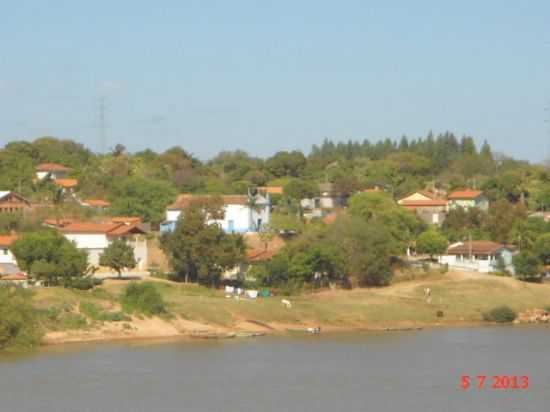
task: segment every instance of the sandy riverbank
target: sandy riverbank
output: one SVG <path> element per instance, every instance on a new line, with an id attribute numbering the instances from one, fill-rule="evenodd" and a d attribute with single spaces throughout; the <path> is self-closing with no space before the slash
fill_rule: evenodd
<path id="1" fill-rule="evenodd" d="M 44 344 L 53 344 L 144 339 L 162 339 L 188 337 L 203 334 L 224 334 L 242 332 L 249 332 L 265 334 L 286 334 L 289 329 L 294 330 L 320 326 L 323 332 L 383 331 L 424 329 L 435 327 L 458 327 L 482 325 L 482 313 L 498 305 L 507 304 L 519 312 L 535 308 L 543 308 L 550 305 L 550 285 L 527 284 L 514 279 L 473 273 L 456 272 L 444 274 L 433 274 L 410 280 L 397 282 L 391 286 L 377 289 L 327 290 L 287 298 L 293 302 L 291 310 L 282 305 L 280 296 L 252 301 L 226 299 L 222 293 L 192 285 L 175 284 L 170 282 L 154 282 L 169 307 L 170 316 L 161 318 L 157 317 L 131 316 L 131 320 L 115 322 L 95 322 L 88 319 L 88 326 L 79 328 L 62 327 L 46 330 L 43 340 Z M 38 291 L 34 298 L 38 307 L 69 307 L 77 308 L 84 301 L 93 303 L 107 310 L 121 310 L 117 300 L 127 283 L 120 281 L 108 281 L 102 288 L 101 293 L 86 293 L 52 288 Z M 432 292 L 429 299 L 423 294 L 427 286 Z M 438 317 L 437 312 L 443 312 L 443 317 Z"/>

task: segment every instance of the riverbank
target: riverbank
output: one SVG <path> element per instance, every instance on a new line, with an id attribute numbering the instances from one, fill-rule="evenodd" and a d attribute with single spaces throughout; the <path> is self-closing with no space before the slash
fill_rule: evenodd
<path id="1" fill-rule="evenodd" d="M 119 321 L 99 321 L 91 319 L 79 310 L 82 303 L 91 303 L 106 311 L 120 311 L 119 298 L 128 282 L 111 279 L 92 292 L 75 291 L 59 288 L 37 289 L 32 299 L 38 309 L 61 313 L 56 321 L 45 321 L 43 344 L 108 341 L 130 339 L 154 339 L 224 335 L 239 332 L 250 332 L 256 334 L 284 334 L 291 330 L 300 330 L 320 326 L 323 331 L 335 332 L 408 330 L 443 326 L 470 326 L 482 324 L 482 313 L 499 305 L 507 304 L 518 312 L 550 306 L 550 285 L 529 284 L 509 278 L 462 272 L 450 272 L 446 274 L 430 274 L 417 279 L 398 282 L 388 287 L 379 289 L 327 290 L 286 298 L 293 304 L 290 309 L 281 304 L 281 296 L 254 300 L 238 300 L 225 298 L 222 291 L 215 291 L 195 285 L 188 285 L 159 280 L 151 280 L 167 304 L 169 314 L 161 317 L 148 317 L 134 314 Z M 430 296 L 425 295 L 424 288 L 431 288 Z"/>

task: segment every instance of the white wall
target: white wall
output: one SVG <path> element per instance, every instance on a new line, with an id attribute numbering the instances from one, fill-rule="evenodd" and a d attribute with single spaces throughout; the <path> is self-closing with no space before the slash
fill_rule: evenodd
<path id="1" fill-rule="evenodd" d="M 67 239 L 76 243 L 77 248 L 82 249 L 103 249 L 108 246 L 108 242 L 107 238 L 105 234 L 87 234 L 69 233 L 64 234 Z"/>
<path id="2" fill-rule="evenodd" d="M 167 210 L 166 213 L 166 221 L 177 221 L 181 213 L 181 210 Z"/>
<path id="3" fill-rule="evenodd" d="M 0 251 L 0 263 L 6 263 L 17 264 L 15 258 L 11 252 L 8 248 L 1 248 Z"/>

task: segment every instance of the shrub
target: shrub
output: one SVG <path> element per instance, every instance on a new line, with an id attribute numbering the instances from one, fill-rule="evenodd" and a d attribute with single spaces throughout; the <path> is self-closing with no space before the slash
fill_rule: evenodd
<path id="1" fill-rule="evenodd" d="M 508 306 L 504 305 L 502 306 L 496 307 L 491 310 L 487 312 L 483 313 L 483 318 L 485 321 L 502 323 L 511 322 L 515 320 L 518 314 L 512 309 Z"/>
<path id="2" fill-rule="evenodd" d="M 79 314 L 72 313 L 68 313 L 63 316 L 61 323 L 61 329 L 82 329 L 87 327 L 88 323 L 85 317 Z"/>
<path id="3" fill-rule="evenodd" d="M 446 263 L 442 265 L 441 266 L 439 270 L 439 271 L 441 274 L 445 274 L 447 273 L 449 269 L 449 265 Z"/>
<path id="4" fill-rule="evenodd" d="M 101 285 L 103 281 L 101 279 L 97 279 L 89 277 L 85 277 L 81 278 L 78 278 L 74 279 L 66 284 L 67 287 L 80 290 L 87 290 L 92 289 L 96 286 Z"/>
<path id="5" fill-rule="evenodd" d="M 13 348 L 29 348 L 38 345 L 40 340 L 40 331 L 38 323 L 38 312 L 30 305 L 29 292 L 18 288 L 2 286 L 0 289 L 0 349 Z"/>
<path id="6" fill-rule="evenodd" d="M 91 319 L 95 321 L 109 321 L 113 322 L 122 321 L 129 321 L 130 319 L 128 316 L 121 312 L 111 312 L 105 311 L 101 308 L 95 304 L 90 302 L 80 302 L 80 311 Z"/>
<path id="7" fill-rule="evenodd" d="M 123 307 L 128 312 L 136 312 L 148 315 L 157 315 L 167 313 L 165 302 L 163 301 L 162 297 L 153 284 L 149 283 L 140 283 L 132 282 L 126 288 L 122 300 Z"/>

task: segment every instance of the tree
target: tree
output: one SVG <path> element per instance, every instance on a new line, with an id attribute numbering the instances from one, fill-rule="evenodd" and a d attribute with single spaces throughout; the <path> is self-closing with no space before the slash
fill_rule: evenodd
<path id="1" fill-rule="evenodd" d="M 164 235 L 161 241 L 161 247 L 167 254 L 172 265 L 178 276 L 187 282 L 191 280 L 217 287 L 222 273 L 233 268 L 244 261 L 246 248 L 243 237 L 238 234 L 227 234 L 215 223 L 208 224 L 209 217 L 223 218 L 223 208 L 219 205 L 206 205 L 202 202 L 196 200 L 186 207 L 179 219 L 175 229 L 172 233 Z"/>
<path id="2" fill-rule="evenodd" d="M 294 199 L 299 200 L 307 198 L 311 198 L 319 194 L 319 189 L 316 184 L 311 182 L 300 179 L 292 179 L 289 183 L 284 186 L 284 194 L 288 197 Z"/>
<path id="3" fill-rule="evenodd" d="M 112 201 L 111 212 L 116 215 L 133 216 L 140 216 L 146 221 L 156 224 L 160 223 L 164 218 L 165 210 L 166 206 L 174 200 L 176 196 L 176 191 L 174 187 L 168 183 L 161 181 L 157 181 L 139 177 L 131 177 L 118 180 L 114 186 L 110 197 Z"/>
<path id="4" fill-rule="evenodd" d="M 439 255 L 445 252 L 447 248 L 448 244 L 447 238 L 438 231 L 433 229 L 423 232 L 418 238 L 416 244 L 416 250 L 421 253 L 428 254 L 432 260 L 434 255 Z"/>
<path id="5" fill-rule="evenodd" d="M 545 265 L 550 264 L 550 233 L 544 233 L 537 237 L 533 247 L 533 251 L 540 261 Z"/>
<path id="6" fill-rule="evenodd" d="M 70 286 L 71 282 L 86 275 L 90 272 L 88 265 L 86 252 L 78 249 L 75 245 L 58 232 L 52 231 L 40 231 L 26 234 L 14 242 L 12 246 L 12 251 L 16 258 L 21 269 L 25 270 L 34 278 L 38 280 L 42 280 L 49 285 L 61 285 Z"/>
<path id="7" fill-rule="evenodd" d="M 535 255 L 530 252 L 522 251 L 518 255 L 514 256 L 513 261 L 514 266 L 517 277 L 523 280 L 528 281 L 539 281 L 541 277 L 540 263 L 539 259 Z"/>
<path id="8" fill-rule="evenodd" d="M 117 272 L 120 278 L 122 269 L 134 269 L 137 263 L 134 254 L 133 248 L 124 241 L 119 239 L 112 242 L 104 251 L 100 257 L 99 263 L 100 265 L 109 267 Z"/>

